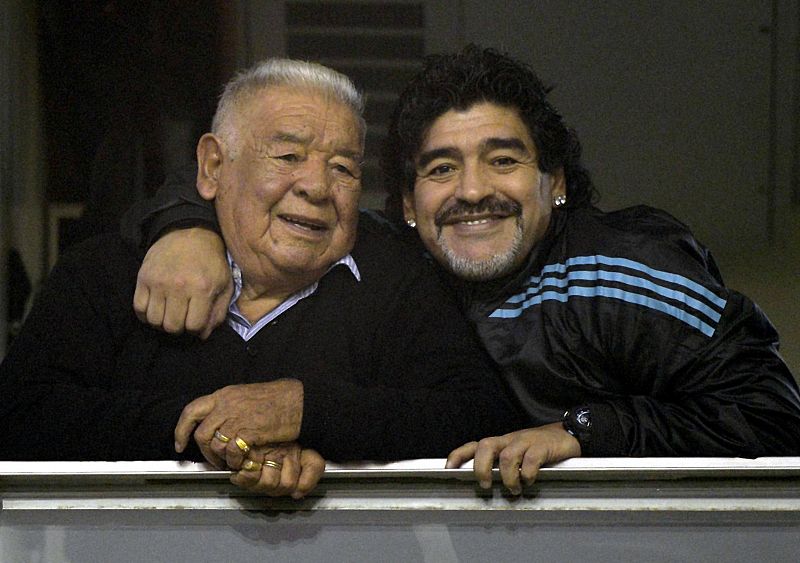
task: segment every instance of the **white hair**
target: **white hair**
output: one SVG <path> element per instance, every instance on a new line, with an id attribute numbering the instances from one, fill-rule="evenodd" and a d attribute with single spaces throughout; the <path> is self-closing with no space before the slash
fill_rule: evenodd
<path id="1" fill-rule="evenodd" d="M 270 58 L 259 62 L 247 69 L 238 73 L 232 80 L 227 83 L 221 96 L 212 123 L 211 131 L 229 144 L 229 150 L 235 152 L 238 145 L 234 118 L 239 102 L 254 93 L 271 86 L 287 86 L 318 91 L 330 96 L 352 110 L 360 128 L 362 144 L 366 135 L 366 123 L 363 116 L 365 104 L 364 96 L 358 91 L 350 79 L 343 74 L 320 64 L 292 59 Z"/>

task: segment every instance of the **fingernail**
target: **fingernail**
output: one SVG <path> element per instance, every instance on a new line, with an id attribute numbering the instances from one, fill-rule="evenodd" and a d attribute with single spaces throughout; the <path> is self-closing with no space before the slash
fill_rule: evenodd
<path id="1" fill-rule="evenodd" d="M 179 442 L 175 442 L 174 446 L 177 453 L 181 453 L 183 449 L 180 443 Z"/>
<path id="2" fill-rule="evenodd" d="M 511 494 L 517 496 L 521 494 L 522 490 L 520 487 L 510 488 L 509 490 Z"/>
<path id="3" fill-rule="evenodd" d="M 481 480 L 479 483 L 480 487 L 484 489 L 489 489 L 491 486 L 491 481 L 485 480 Z"/>

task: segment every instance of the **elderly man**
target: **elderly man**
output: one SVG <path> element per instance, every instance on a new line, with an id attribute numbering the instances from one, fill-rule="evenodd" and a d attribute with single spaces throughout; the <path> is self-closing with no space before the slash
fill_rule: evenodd
<path id="1" fill-rule="evenodd" d="M 276 59 L 257 65 L 227 84 L 211 129 L 197 144 L 199 196 L 214 204 L 227 254 L 225 270 L 235 289 L 224 323 L 204 340 L 169 335 L 139 323 L 130 306 L 141 258 L 116 235 L 90 240 L 63 258 L 52 274 L 2 366 L 0 415 L 5 432 L 22 440 L 4 440 L 0 460 L 169 459 L 178 455 L 237 470 L 233 482 L 258 491 L 301 495 L 313 487 L 325 466 L 322 458 L 387 460 L 416 456 L 441 457 L 458 444 L 491 431 L 508 431 L 521 422 L 513 405 L 507 401 L 490 360 L 427 264 L 367 219 L 357 226 L 364 135 L 363 100 L 347 78 L 321 65 Z"/>
<path id="2" fill-rule="evenodd" d="M 432 57 L 401 95 L 391 121 L 383 162 L 388 181 L 388 218 L 406 222 L 406 235 L 417 238 L 448 276 L 486 347 L 530 417 L 522 430 L 467 443 L 450 454 L 448 468 L 475 457 L 475 473 L 483 486 L 489 486 L 491 466 L 498 459 L 503 481 L 515 494 L 536 476 L 539 466 L 576 456 L 736 456 L 793 455 L 800 453 L 800 398 L 795 380 L 777 352 L 778 335 L 760 310 L 744 296 L 725 287 L 709 253 L 682 224 L 664 212 L 642 206 L 605 214 L 591 205 L 594 188 L 580 161 L 580 143 L 547 100 L 547 90 L 527 66 L 499 53 L 471 46 L 456 54 Z M 141 283 L 163 288 L 161 268 L 150 262 Z M 171 299 L 179 304 L 186 299 L 173 291 Z M 169 245 L 182 246 L 177 232 Z"/>

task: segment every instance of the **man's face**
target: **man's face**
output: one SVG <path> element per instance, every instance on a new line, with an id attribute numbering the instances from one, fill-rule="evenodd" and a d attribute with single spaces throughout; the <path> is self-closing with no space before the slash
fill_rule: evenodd
<path id="1" fill-rule="evenodd" d="M 549 223 L 554 196 L 566 194 L 563 173 L 545 174 L 539 171 L 535 146 L 516 110 L 485 102 L 474 105 L 464 112 L 449 110 L 434 121 L 415 160 L 417 177 L 413 192 L 404 194 L 404 212 L 407 220 L 414 220 L 423 243 L 435 258 L 457 276 L 472 280 L 488 280 L 508 274 L 521 266 L 533 247 L 543 236 Z"/>
<path id="2" fill-rule="evenodd" d="M 350 252 L 355 241 L 360 189 L 360 162 L 363 152 L 362 136 L 355 116 L 348 107 L 317 91 L 283 87 L 269 87 L 240 102 L 236 120 L 236 137 L 226 151 L 216 137 L 207 134 L 209 150 L 202 150 L 203 138 L 198 149 L 201 178 L 205 174 L 213 193 L 201 193 L 206 197 L 215 197 L 218 218 L 226 245 L 244 274 L 245 284 L 279 284 L 287 282 L 315 280 L 322 276 L 330 265 Z M 219 147 L 222 157 L 216 166 L 213 158 L 214 147 Z"/>

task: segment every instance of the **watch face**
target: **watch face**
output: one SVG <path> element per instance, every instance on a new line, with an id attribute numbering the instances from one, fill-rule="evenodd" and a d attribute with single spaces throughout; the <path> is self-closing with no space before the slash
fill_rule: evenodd
<path id="1" fill-rule="evenodd" d="M 580 407 L 575 410 L 575 421 L 580 425 L 587 428 L 591 428 L 591 421 L 590 410 L 586 407 Z"/>

